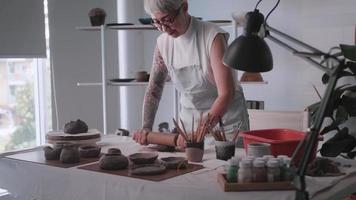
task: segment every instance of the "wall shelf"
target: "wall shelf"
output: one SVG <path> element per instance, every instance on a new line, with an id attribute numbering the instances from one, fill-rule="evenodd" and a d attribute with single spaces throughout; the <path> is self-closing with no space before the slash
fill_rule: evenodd
<path id="1" fill-rule="evenodd" d="M 136 81 L 130 82 L 116 82 L 108 81 L 107 84 L 107 86 L 120 86 L 145 86 L 149 83 L 147 82 L 134 82 Z M 77 86 L 102 86 L 102 83 L 98 82 L 79 82 L 78 81 Z M 268 84 L 268 81 L 265 81 L 261 82 L 240 82 L 241 85 L 264 85 Z M 170 82 L 171 81 L 165 83 L 169 85 L 174 83 Z"/>
<path id="2" fill-rule="evenodd" d="M 118 30 L 152 30 L 156 31 L 157 29 L 151 25 L 139 25 L 133 24 L 135 25 L 118 25 L 108 26 L 104 26 L 105 29 Z M 101 26 L 84 26 L 82 27 L 76 27 L 76 30 L 89 31 L 99 31 L 101 30 Z M 226 22 L 222 23 L 214 23 L 222 27 L 225 27 L 232 26 L 232 23 L 229 23 Z"/>

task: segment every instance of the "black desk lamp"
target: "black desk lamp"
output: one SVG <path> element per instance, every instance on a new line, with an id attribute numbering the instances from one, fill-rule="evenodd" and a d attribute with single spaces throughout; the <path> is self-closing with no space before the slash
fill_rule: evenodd
<path id="1" fill-rule="evenodd" d="M 276 4 L 272 10 L 268 14 L 265 20 L 263 15 L 256 9 L 261 0 L 259 0 L 253 12 L 248 12 L 245 17 L 246 21 L 244 28 L 244 33 L 232 42 L 225 54 L 223 60 L 224 64 L 235 69 L 250 72 L 266 72 L 272 70 L 273 66 L 273 61 L 271 52 L 267 44 L 263 39 L 265 37 L 271 40 L 277 44 L 290 51 L 295 55 L 305 60 L 311 64 L 317 67 L 327 74 L 329 78 L 327 88 L 322 99 L 314 122 L 308 130 L 305 138 L 297 147 L 292 157 L 302 150 L 304 145 L 303 156 L 296 170 L 296 175 L 294 179 L 294 184 L 296 188 L 296 199 L 301 200 L 310 199 L 306 189 L 305 176 L 308 163 L 312 157 L 313 150 L 318 143 L 318 137 L 325 117 L 326 111 L 336 84 L 339 74 L 345 67 L 345 60 L 339 60 L 336 55 L 325 53 L 288 35 L 273 28 L 267 25 L 267 21 L 268 17 L 278 5 L 280 0 Z M 295 48 L 273 36 L 272 33 L 297 46 Z M 296 50 L 300 48 L 308 50 L 308 52 Z"/>

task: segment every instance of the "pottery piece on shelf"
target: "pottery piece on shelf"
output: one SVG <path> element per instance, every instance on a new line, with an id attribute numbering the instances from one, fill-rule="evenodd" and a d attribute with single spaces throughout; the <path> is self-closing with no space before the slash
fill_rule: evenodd
<path id="1" fill-rule="evenodd" d="M 135 80 L 138 82 L 145 82 L 149 81 L 149 74 L 145 71 L 138 71 L 137 73 L 136 71 Z"/>
<path id="2" fill-rule="evenodd" d="M 263 79 L 261 73 L 254 73 L 248 72 L 244 72 L 241 77 L 240 80 L 242 82 L 263 82 Z"/>
<path id="3" fill-rule="evenodd" d="M 75 120 L 77 121 L 71 121 L 65 124 L 64 128 L 64 132 L 67 133 L 71 134 L 86 133 L 88 131 L 88 127 L 87 124 L 83 121 L 79 119 Z"/>
<path id="4" fill-rule="evenodd" d="M 80 156 L 78 148 L 78 146 L 74 145 L 64 145 L 64 146 L 61 152 L 60 157 L 60 161 L 67 164 L 71 164 L 80 162 Z"/>
<path id="5" fill-rule="evenodd" d="M 147 25 L 152 24 L 153 20 L 152 22 L 152 18 L 140 18 L 138 19 L 141 24 Z"/>
<path id="6" fill-rule="evenodd" d="M 117 170 L 126 169 L 128 166 L 129 163 L 128 158 L 120 154 L 114 154 L 116 153 L 111 154 L 109 153 L 104 155 L 99 159 L 99 167 L 104 170 Z"/>
<path id="7" fill-rule="evenodd" d="M 163 165 L 166 166 L 167 169 L 177 169 L 186 168 L 188 164 L 188 160 L 184 157 L 165 157 L 160 159 Z"/>
<path id="8" fill-rule="evenodd" d="M 104 9 L 100 8 L 94 8 L 90 10 L 88 14 L 92 26 L 99 26 L 104 24 L 105 23 L 106 13 Z"/>
<path id="9" fill-rule="evenodd" d="M 101 147 L 92 145 L 87 145 L 79 147 L 79 152 L 81 157 L 86 158 L 95 158 L 99 156 L 101 152 Z"/>
<path id="10" fill-rule="evenodd" d="M 48 160 L 58 160 L 60 159 L 60 155 L 62 150 L 62 147 L 56 146 L 53 147 L 53 148 L 49 146 L 47 146 L 43 148 L 44 152 L 45 159 Z"/>
<path id="11" fill-rule="evenodd" d="M 158 156 L 158 154 L 156 153 L 134 153 L 129 156 L 129 160 L 133 163 L 137 165 L 147 164 L 151 164 L 154 163 Z"/>
<path id="12" fill-rule="evenodd" d="M 130 171 L 131 174 L 134 175 L 155 175 L 164 173 L 166 171 L 166 167 L 164 165 L 158 164 L 147 164 L 143 165 L 137 165 L 133 167 Z"/>
<path id="13" fill-rule="evenodd" d="M 120 128 L 118 128 L 115 132 L 116 135 L 127 136 L 129 136 L 130 132 L 128 130 Z"/>

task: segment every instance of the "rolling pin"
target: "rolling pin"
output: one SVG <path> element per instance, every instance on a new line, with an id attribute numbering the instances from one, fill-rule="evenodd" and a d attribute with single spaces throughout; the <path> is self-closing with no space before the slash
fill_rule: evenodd
<path id="1" fill-rule="evenodd" d="M 147 135 L 147 143 L 150 144 L 154 144 L 170 146 L 176 146 L 176 142 L 178 137 L 178 134 L 171 133 L 157 132 L 149 132 Z"/>

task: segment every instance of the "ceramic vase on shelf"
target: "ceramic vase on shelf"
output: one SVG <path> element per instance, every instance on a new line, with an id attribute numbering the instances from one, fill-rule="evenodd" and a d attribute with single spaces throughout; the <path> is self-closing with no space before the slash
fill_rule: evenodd
<path id="1" fill-rule="evenodd" d="M 90 10 L 88 14 L 89 18 L 90 18 L 90 22 L 92 26 L 99 26 L 104 24 L 105 23 L 106 13 L 104 9 L 100 8 L 94 8 Z"/>
<path id="2" fill-rule="evenodd" d="M 261 74 L 262 73 L 254 73 L 248 72 L 244 72 L 241 77 L 240 81 L 243 82 L 263 82 L 263 78 Z"/>

